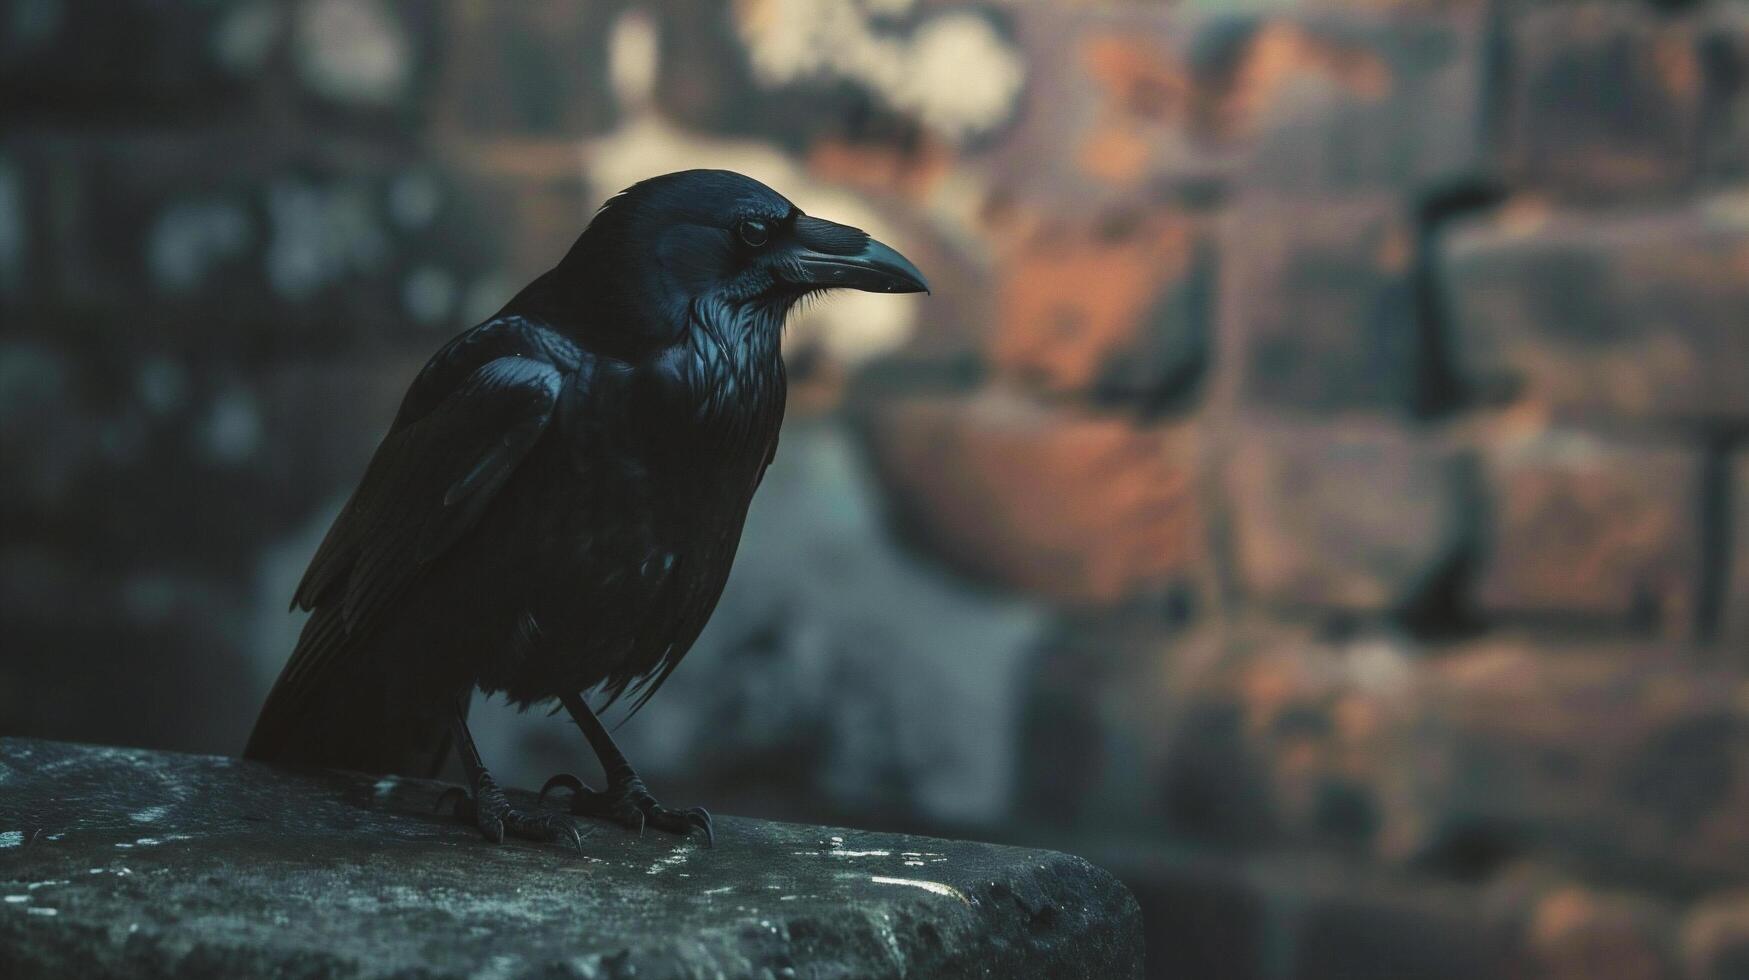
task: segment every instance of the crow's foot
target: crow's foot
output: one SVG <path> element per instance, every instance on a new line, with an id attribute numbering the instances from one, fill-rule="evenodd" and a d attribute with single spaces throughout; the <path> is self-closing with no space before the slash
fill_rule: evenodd
<path id="1" fill-rule="evenodd" d="M 441 808 L 453 795 L 456 799 L 454 812 L 458 819 L 477 828 L 486 839 L 495 843 L 502 843 L 506 836 L 541 842 L 569 842 L 581 853 L 583 836 L 568 815 L 543 809 L 527 810 L 513 806 L 489 774 L 483 774 L 474 796 L 458 788 L 447 789 L 439 798 L 436 807 Z"/>
<path id="2" fill-rule="evenodd" d="M 707 847 L 714 846 L 714 830 L 710 813 L 700 806 L 678 811 L 660 805 L 637 776 L 632 776 L 601 791 L 591 789 L 575 776 L 565 773 L 550 778 L 541 791 L 540 800 L 544 803 L 548 793 L 560 787 L 572 791 L 571 814 L 606 819 L 643 834 L 646 827 L 684 836 L 695 830 L 703 830 Z"/>

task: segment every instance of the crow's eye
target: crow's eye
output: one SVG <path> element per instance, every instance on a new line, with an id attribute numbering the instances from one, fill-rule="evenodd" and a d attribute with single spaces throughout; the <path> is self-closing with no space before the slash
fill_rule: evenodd
<path id="1" fill-rule="evenodd" d="M 770 229 L 766 222 L 758 219 L 743 219 L 738 226 L 738 233 L 742 241 L 749 246 L 757 248 L 766 244 L 769 239 Z"/>

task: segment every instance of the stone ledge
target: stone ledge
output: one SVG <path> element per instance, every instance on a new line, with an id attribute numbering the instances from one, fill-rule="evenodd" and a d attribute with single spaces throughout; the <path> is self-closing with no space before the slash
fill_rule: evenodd
<path id="1" fill-rule="evenodd" d="M 720 817 L 715 850 L 655 833 L 641 839 L 606 825 L 586 823 L 585 854 L 520 842 L 494 846 L 431 808 L 445 784 L 327 772 L 301 773 L 225 758 L 0 738 L 0 973 L 10 976 L 351 976 L 802 977 L 1139 976 L 1142 940 L 1136 902 L 1114 878 L 1079 858 L 1046 851 Z"/>

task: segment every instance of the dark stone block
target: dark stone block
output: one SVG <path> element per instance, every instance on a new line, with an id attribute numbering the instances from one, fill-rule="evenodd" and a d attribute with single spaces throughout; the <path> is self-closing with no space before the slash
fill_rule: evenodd
<path id="1" fill-rule="evenodd" d="M 1238 396 L 1248 404 L 1320 413 L 1359 409 L 1408 410 L 1417 403 L 1416 381 L 1421 352 L 1412 276 L 1417 233 L 1399 197 L 1383 194 L 1303 200 L 1260 195 L 1243 199 L 1226 217 L 1221 241 L 1222 285 L 1218 306 L 1224 357 L 1216 356 L 1221 371 L 1235 371 Z"/>
<path id="2" fill-rule="evenodd" d="M 1749 823 L 1742 770 L 1735 762 L 1749 746 L 1749 718 L 1740 702 L 1742 670 L 1700 666 L 1679 645 L 1666 643 L 1538 643 L 1516 636 L 1453 648 L 1431 666 L 1421 716 L 1428 745 L 1438 746 L 1440 761 L 1421 770 L 1418 797 L 1425 824 L 1447 835 L 1484 831 L 1515 850 L 1556 856 L 1568 866 L 1611 876 L 1700 887 L 1723 887 L 1741 881 L 1749 862 Z"/>
<path id="3" fill-rule="evenodd" d="M 0 955 L 12 976 L 465 975 L 619 977 L 767 976 L 1136 977 L 1141 969 L 1141 925 L 1134 900 L 1113 878 L 1084 861 L 1057 853 L 719 817 L 717 848 L 592 824 L 581 855 L 555 845 L 485 844 L 473 830 L 431 811 L 442 784 L 339 773 L 294 773 L 236 760 L 0 739 L 0 897 Z"/>
<path id="4" fill-rule="evenodd" d="M 1523 183 L 1565 195 L 1589 198 L 1672 192 L 1690 184 L 1698 173 L 1705 94 L 1702 66 L 1691 21 L 1665 17 L 1641 4 L 1583 3 L 1551 5 L 1524 13 L 1511 28 L 1511 75 L 1504 138 L 1507 175 Z"/>
<path id="5" fill-rule="evenodd" d="M 1476 586 L 1480 609 L 1491 616 L 1558 619 L 1563 616 L 1593 616 L 1617 624 L 1684 637 L 1695 629 L 1699 589 L 1701 534 L 1698 511 L 1701 462 L 1698 453 L 1678 447 L 1601 440 L 1570 431 L 1555 430 L 1499 439 L 1487 452 L 1493 530 Z"/>
<path id="6" fill-rule="evenodd" d="M 1255 418 L 1235 428 L 1225 482 L 1235 520 L 1233 542 L 1239 579 L 1252 595 L 1276 606 L 1293 609 L 1323 608 L 1358 613 L 1408 613 L 1438 603 L 1474 547 L 1474 468 L 1467 455 L 1455 447 L 1421 437 L 1408 426 L 1356 418 L 1322 425 Z"/>
<path id="7" fill-rule="evenodd" d="M 1556 418 L 1716 422 L 1749 419 L 1749 332 L 1743 329 L 1742 311 L 1749 306 L 1749 216 L 1740 200 L 1720 197 L 1673 209 L 1640 208 L 1603 213 L 1572 209 L 1552 210 L 1531 199 L 1511 203 L 1496 213 L 1456 228 L 1440 248 L 1441 289 L 1450 311 L 1452 352 L 1463 383 L 1484 400 L 1515 395 L 1548 408 Z"/>
<path id="8" fill-rule="evenodd" d="M 1256 142 L 1241 173 L 1246 183 L 1298 193 L 1392 189 L 1414 194 L 1444 188 L 1483 176 L 1492 166 L 1487 140 L 1488 57 L 1483 19 L 1476 10 L 1438 13 L 1402 9 L 1309 14 L 1265 22 L 1249 43 L 1259 106 Z"/>

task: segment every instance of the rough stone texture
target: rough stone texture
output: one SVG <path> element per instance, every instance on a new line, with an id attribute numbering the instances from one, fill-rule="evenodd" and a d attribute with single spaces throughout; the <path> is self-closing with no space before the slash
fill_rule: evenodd
<path id="1" fill-rule="evenodd" d="M 1453 234 L 1445 249 L 1443 286 L 1450 305 L 1457 362 L 1471 388 L 1520 395 L 1567 419 L 1738 420 L 1749 418 L 1749 334 L 1741 315 L 1749 303 L 1749 208 L 1741 197 L 1726 195 L 1679 208 L 1598 213 L 1551 209 L 1523 199 Z"/>
<path id="2" fill-rule="evenodd" d="M 1265 196 L 1241 200 L 1226 217 L 1222 232 L 1222 284 L 1220 295 L 1222 370 L 1238 372 L 1234 383 L 1243 402 L 1273 409 L 1325 413 L 1356 409 L 1390 410 L 1410 407 L 1416 391 L 1419 343 L 1410 275 L 1417 242 L 1397 200 L 1391 196 L 1310 200 Z"/>
<path id="3" fill-rule="evenodd" d="M 1559 429 L 1507 436 L 1487 448 L 1487 481 L 1491 492 L 1492 530 L 1476 589 L 1480 608 L 1492 615 L 1542 614 L 1594 616 L 1683 636 L 1694 630 L 1701 540 L 1698 524 L 1700 461 L 1698 453 L 1660 446 L 1607 440 Z"/>
<path id="4" fill-rule="evenodd" d="M 442 784 L 333 773 L 296 774 L 229 759 L 0 739 L 0 854 L 0 954 L 11 976 L 236 975 L 693 977 L 718 975 L 822 977 L 977 976 L 1139 976 L 1141 945 L 1135 902 L 1113 878 L 1082 860 L 1051 852 L 722 818 L 715 850 L 656 834 L 639 839 L 616 827 L 592 826 L 581 856 L 563 847 L 484 843 L 471 829 L 430 812 Z"/>
<path id="5" fill-rule="evenodd" d="M 1449 586 L 1445 580 L 1472 551 L 1472 530 L 1464 524 L 1474 505 L 1473 468 L 1457 450 L 1418 438 L 1407 426 L 1363 421 L 1324 426 L 1247 419 L 1224 433 L 1230 449 L 1224 483 L 1233 515 L 1233 549 L 1240 582 L 1255 598 L 1286 607 L 1324 607 L 1357 611 L 1401 611 Z"/>
<path id="6" fill-rule="evenodd" d="M 1140 431 L 1119 420 L 1048 411 L 996 395 L 976 400 L 916 400 L 890 406 L 868 428 L 877 469 L 893 491 L 895 507 L 948 562 L 988 579 L 1075 603 L 1109 603 L 1139 595 L 1159 595 L 1190 583 L 1208 545 L 1203 513 L 1197 499 L 1198 434 L 1182 425 Z"/>

